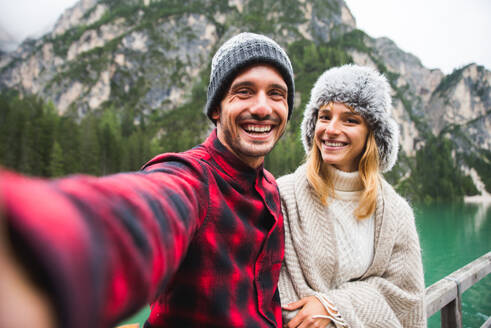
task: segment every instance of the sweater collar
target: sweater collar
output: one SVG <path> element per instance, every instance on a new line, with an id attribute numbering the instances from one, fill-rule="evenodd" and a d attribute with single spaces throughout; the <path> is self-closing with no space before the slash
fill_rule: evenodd
<path id="1" fill-rule="evenodd" d="M 213 160 L 226 174 L 235 179 L 238 177 L 253 183 L 258 178 L 263 176 L 270 182 L 264 174 L 264 163 L 255 169 L 247 165 L 221 143 L 217 136 L 216 127 L 205 141 L 204 140 L 203 146 L 212 154 Z"/>
<path id="2" fill-rule="evenodd" d="M 328 175 L 332 179 L 335 191 L 349 192 L 362 191 L 363 187 L 360 175 L 358 171 L 350 172 L 345 172 L 338 169 L 331 165 L 327 165 Z"/>

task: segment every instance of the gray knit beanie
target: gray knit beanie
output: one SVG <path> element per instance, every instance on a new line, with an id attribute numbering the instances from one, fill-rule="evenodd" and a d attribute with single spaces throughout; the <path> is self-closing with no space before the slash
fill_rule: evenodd
<path id="1" fill-rule="evenodd" d="M 306 107 L 301 127 L 303 145 L 307 153 L 311 151 L 319 108 L 331 102 L 337 102 L 346 104 L 363 117 L 371 131 L 373 131 L 378 150 L 380 162 L 380 171 L 385 172 L 390 170 L 396 162 L 399 145 L 399 129 L 397 124 L 391 116 L 391 105 L 390 86 L 385 77 L 372 68 L 353 65 L 344 65 L 344 66 L 332 68 L 326 71 L 319 77 L 312 90 L 310 100 Z"/>
<path id="2" fill-rule="evenodd" d="M 286 83 L 288 88 L 288 95 L 287 100 L 289 109 L 288 118 L 289 119 L 293 110 L 294 86 L 293 70 L 289 58 L 283 49 L 274 41 L 266 36 L 250 33 L 242 33 L 230 39 L 221 46 L 213 57 L 207 96 L 207 102 L 204 111 L 212 121 L 214 121 L 211 116 L 213 111 L 219 104 L 223 98 L 233 80 L 241 70 L 250 65 L 264 63 L 269 64 L 278 69 Z"/>

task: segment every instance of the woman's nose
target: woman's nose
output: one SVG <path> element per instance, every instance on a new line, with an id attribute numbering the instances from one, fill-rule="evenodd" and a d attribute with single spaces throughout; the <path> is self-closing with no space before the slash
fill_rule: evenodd
<path id="1" fill-rule="evenodd" d="M 331 119 L 326 125 L 326 127 L 325 132 L 329 135 L 336 135 L 340 133 L 339 124 L 338 120 L 334 119 Z"/>

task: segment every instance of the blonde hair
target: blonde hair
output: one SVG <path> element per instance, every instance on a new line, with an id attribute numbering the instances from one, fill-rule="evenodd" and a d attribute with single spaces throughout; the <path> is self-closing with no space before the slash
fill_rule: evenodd
<path id="1" fill-rule="evenodd" d="M 375 212 L 378 188 L 380 183 L 379 160 L 378 150 L 373 132 L 369 130 L 364 151 L 358 165 L 358 169 L 362 183 L 363 189 L 359 204 L 354 213 L 358 219 L 367 218 Z M 327 197 L 334 197 L 334 188 L 327 169 L 325 169 L 320 150 L 314 141 L 312 147 L 307 157 L 306 164 L 306 170 L 307 179 L 322 203 L 324 205 L 328 206 Z M 322 107 L 323 109 L 333 103 L 331 103 Z"/>

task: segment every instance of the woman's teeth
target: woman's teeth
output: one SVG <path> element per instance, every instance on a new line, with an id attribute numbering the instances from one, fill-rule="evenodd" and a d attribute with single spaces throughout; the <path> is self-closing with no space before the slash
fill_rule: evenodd
<path id="1" fill-rule="evenodd" d="M 331 142 L 327 141 L 323 143 L 325 144 L 325 145 L 329 147 L 340 147 L 344 146 L 344 143 L 338 142 Z"/>

